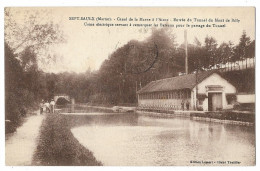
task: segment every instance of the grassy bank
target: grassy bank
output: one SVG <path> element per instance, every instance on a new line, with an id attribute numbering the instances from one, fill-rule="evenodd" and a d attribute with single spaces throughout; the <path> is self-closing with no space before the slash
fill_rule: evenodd
<path id="1" fill-rule="evenodd" d="M 91 152 L 81 145 L 78 141 L 73 135 L 70 131 L 71 127 L 67 118 L 61 115 L 55 114 L 49 114 L 43 122 L 40 133 L 39 142 L 36 151 L 34 155 L 33 165 L 68 166 L 80 166 L 84 165 L 91 166 L 97 166 L 102 165 L 101 162 L 97 161 Z"/>
<path id="2" fill-rule="evenodd" d="M 244 113 L 246 112 L 240 111 L 217 111 L 219 112 L 214 112 L 196 113 L 191 113 L 191 117 L 195 116 L 196 117 L 210 118 L 222 120 L 226 120 L 237 121 L 246 122 L 255 123 L 255 116 L 254 112 Z"/>

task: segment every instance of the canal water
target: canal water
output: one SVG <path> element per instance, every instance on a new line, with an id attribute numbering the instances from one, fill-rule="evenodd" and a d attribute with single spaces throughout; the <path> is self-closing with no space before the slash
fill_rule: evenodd
<path id="1" fill-rule="evenodd" d="M 81 144 L 93 152 L 94 156 L 105 165 L 114 166 L 150 166 L 189 165 L 235 165 L 239 162 L 242 162 L 238 165 L 255 165 L 255 135 L 254 128 L 252 127 L 214 123 L 202 121 L 195 121 L 189 118 L 183 118 L 179 117 L 173 118 L 158 118 L 146 116 L 142 116 L 132 113 L 117 113 L 108 115 L 100 113 L 94 114 L 85 115 L 74 116 L 74 125 L 71 131 Z M 228 164 L 228 162 L 235 162 L 232 164 Z"/>

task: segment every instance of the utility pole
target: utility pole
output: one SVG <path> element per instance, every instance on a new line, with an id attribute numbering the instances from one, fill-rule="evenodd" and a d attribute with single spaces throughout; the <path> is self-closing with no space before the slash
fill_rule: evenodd
<path id="1" fill-rule="evenodd" d="M 138 105 L 138 99 L 139 101 L 138 97 L 138 93 L 137 95 L 138 88 L 137 81 L 135 82 L 136 84 L 135 85 L 136 93 L 135 91 L 136 95 L 136 99 Z"/>
<path id="2" fill-rule="evenodd" d="M 198 56 L 197 58 L 196 61 L 197 59 L 196 64 L 196 95 L 195 104 L 196 102 L 195 110 L 198 110 L 198 70 L 199 66 L 198 68 L 199 63 Z"/>
<path id="3" fill-rule="evenodd" d="M 187 45 L 188 47 L 187 38 L 187 30 L 184 30 L 184 36 L 185 50 L 185 73 L 188 74 L 188 48 Z"/>

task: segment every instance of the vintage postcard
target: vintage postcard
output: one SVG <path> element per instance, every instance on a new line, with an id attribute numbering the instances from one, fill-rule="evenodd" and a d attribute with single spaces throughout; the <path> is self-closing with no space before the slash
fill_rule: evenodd
<path id="1" fill-rule="evenodd" d="M 255 114 L 255 7 L 249 7 L 6 7 L 4 11 L 5 103 L 5 166 L 12 166 L 252 166 L 256 165 Z"/>

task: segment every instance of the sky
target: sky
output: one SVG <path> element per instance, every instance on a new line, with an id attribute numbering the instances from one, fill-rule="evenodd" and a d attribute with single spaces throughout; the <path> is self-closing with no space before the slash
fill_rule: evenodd
<path id="1" fill-rule="evenodd" d="M 128 18 L 146 19 L 169 20 L 160 22 L 156 21 L 145 21 L 130 22 L 133 24 L 151 24 L 155 23 L 160 24 L 174 24 L 173 32 L 176 37 L 176 43 L 181 45 L 184 41 L 184 30 L 188 31 L 188 43 L 193 43 L 196 36 L 202 43 L 207 35 L 215 38 L 219 44 L 230 41 L 237 44 L 244 29 L 250 38 L 255 40 L 255 9 L 251 7 L 243 8 L 239 7 L 223 8 L 218 7 L 212 8 L 163 8 L 143 8 L 111 7 L 107 8 L 103 7 L 70 7 L 62 8 L 48 8 L 51 17 L 45 17 L 40 15 L 43 8 L 34 8 L 32 9 L 40 12 L 39 19 L 43 22 L 46 20 L 51 20 L 59 25 L 63 31 L 66 38 L 66 43 L 51 46 L 49 50 L 51 54 L 56 56 L 56 60 L 51 62 L 47 65 L 38 65 L 46 72 L 52 72 L 56 73 L 65 71 L 78 73 L 85 72 L 89 68 L 92 70 L 97 70 L 105 59 L 117 49 L 133 39 L 142 41 L 151 35 L 151 27 L 136 27 L 130 26 L 112 27 L 100 26 L 102 27 L 92 26 L 85 26 L 85 23 L 92 24 L 103 23 L 118 24 L 130 23 Z M 213 24 L 221 25 L 226 24 L 224 28 L 219 27 L 209 28 L 193 28 L 181 27 L 182 25 L 187 26 L 185 24 L 194 25 Z M 23 24 L 22 14 L 29 8 L 15 8 L 14 11 L 18 12 L 14 18 L 21 24 Z M 69 17 L 94 17 L 95 21 L 73 20 Z M 236 22 L 216 22 L 216 18 L 219 21 L 237 19 Z M 98 17 L 109 19 L 113 21 L 96 21 Z M 201 22 L 195 22 L 195 18 L 201 20 Z M 176 19 L 180 20 L 185 19 L 185 21 L 176 22 Z M 191 19 L 193 22 L 188 22 L 187 19 Z M 127 18 L 127 21 L 120 21 Z M 209 19 L 214 19 L 211 23 Z M 176 24 L 181 26 L 176 28 Z"/>

